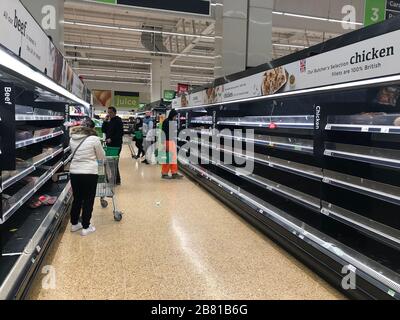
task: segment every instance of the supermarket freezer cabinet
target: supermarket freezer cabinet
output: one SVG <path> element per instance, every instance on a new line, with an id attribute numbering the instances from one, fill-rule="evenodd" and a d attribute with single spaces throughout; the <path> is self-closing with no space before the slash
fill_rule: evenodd
<path id="1" fill-rule="evenodd" d="M 69 211 L 72 199 L 71 187 L 69 181 L 56 179 L 57 175 L 71 159 L 71 151 L 69 147 L 68 130 L 65 124 L 69 123 L 68 107 L 72 102 L 37 84 L 22 75 L 18 76 L 14 71 L 6 68 L 0 68 L 1 79 L 0 88 L 4 94 L 0 104 L 1 164 L 0 175 L 0 193 L 2 202 L 0 208 L 0 299 L 22 299 L 26 294 L 35 275 L 39 270 L 46 253 Z"/>
<path id="2" fill-rule="evenodd" d="M 1 190 L 0 241 L 1 254 L 0 261 L 0 299 L 22 299 L 29 290 L 29 286 L 40 266 L 61 224 L 69 210 L 72 198 L 71 186 L 68 181 L 57 181 L 54 176 L 62 170 L 70 157 L 64 124 L 67 120 L 66 103 L 57 101 L 35 101 L 38 97 L 28 90 L 29 82 L 24 89 L 19 81 L 14 86 L 16 92 L 12 114 L 3 104 L 0 108 L 0 112 L 9 118 L 2 116 L 2 120 L 7 119 L 7 129 L 2 131 L 2 141 L 7 140 L 7 144 L 2 144 L 2 155 L 7 157 L 7 166 L 3 166 L 1 171 L 0 186 Z M 2 76 L 7 78 L 7 73 L 3 71 Z"/>
<path id="3" fill-rule="evenodd" d="M 309 89 L 226 102 L 218 102 L 178 109 L 185 120 L 180 122 L 181 135 L 178 140 L 179 160 L 183 171 L 211 192 L 324 277 L 338 289 L 350 297 L 361 299 L 400 299 L 400 157 L 400 77 L 384 75 L 363 81 L 355 81 Z M 251 173 L 243 170 L 247 161 L 253 163 Z M 254 131 L 250 137 L 244 133 L 250 129 Z"/>
<path id="4" fill-rule="evenodd" d="M 200 117 L 189 117 L 188 129 L 183 126 L 190 139 L 178 139 L 180 155 L 190 155 L 191 162 L 185 157 L 181 158 L 181 166 L 193 176 L 206 182 L 207 188 L 223 189 L 224 183 L 230 184 L 239 191 L 226 190 L 226 197 L 236 197 L 236 201 L 226 201 L 232 205 L 239 200 L 251 205 L 252 219 L 266 221 L 266 206 L 290 216 L 297 223 L 274 225 L 282 232 L 284 227 L 292 239 L 295 232 L 299 238 L 294 242 L 284 241 L 297 247 L 301 238 L 311 241 L 318 234 L 323 241 L 311 244 L 305 240 L 304 247 L 311 252 L 321 248 L 319 264 L 325 263 L 326 253 L 321 253 L 329 248 L 330 273 L 335 274 L 327 276 L 338 288 L 342 289 L 342 269 L 346 266 L 354 267 L 360 284 L 365 287 L 344 291 L 352 297 L 367 298 L 398 298 L 400 279 L 400 220 L 398 215 L 400 202 L 400 137 L 396 131 L 400 124 L 400 104 L 397 98 L 391 106 L 381 101 L 381 94 L 387 87 L 373 87 L 295 97 L 288 99 L 243 103 L 229 106 L 206 107 L 207 114 Z M 249 174 L 241 173 L 241 164 L 223 162 L 225 155 L 234 155 L 235 160 L 254 161 L 254 171 Z M 224 129 L 238 129 L 242 132 L 250 127 L 254 130 L 253 142 L 243 134 L 229 137 L 229 133 L 219 134 Z M 241 142 L 242 149 L 234 148 L 234 140 Z M 312 266 L 322 272 L 316 261 L 312 261 Z M 215 160 L 212 156 L 215 151 L 222 157 Z M 390 88 L 396 88 L 400 91 L 400 86 L 391 84 Z M 249 145 L 254 152 L 250 153 L 245 150 Z M 266 231 L 271 232 L 270 220 Z M 311 228 L 315 234 L 311 234 L 307 228 Z M 271 127 L 271 118 L 276 125 Z"/>

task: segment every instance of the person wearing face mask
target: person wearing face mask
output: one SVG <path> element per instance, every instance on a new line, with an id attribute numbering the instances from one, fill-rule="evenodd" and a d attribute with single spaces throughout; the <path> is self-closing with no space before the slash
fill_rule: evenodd
<path id="1" fill-rule="evenodd" d="M 169 114 L 167 118 L 162 125 L 163 138 L 163 142 L 165 149 L 166 156 L 166 160 L 164 164 L 162 164 L 162 179 L 181 179 L 184 177 L 178 173 L 177 152 L 177 137 L 178 133 L 177 122 L 177 118 L 178 114 L 176 110 L 172 109 Z M 168 176 L 171 171 L 172 176 Z"/>
<path id="2" fill-rule="evenodd" d="M 117 111 L 115 107 L 109 107 L 108 110 L 107 116 L 103 124 L 102 129 L 103 132 L 106 136 L 106 143 L 108 147 L 120 148 L 119 153 L 120 154 L 122 150 L 123 141 L 124 129 L 122 119 L 117 115 Z M 121 179 L 119 169 L 119 165 L 117 171 L 116 184 L 119 185 L 121 184 Z"/>

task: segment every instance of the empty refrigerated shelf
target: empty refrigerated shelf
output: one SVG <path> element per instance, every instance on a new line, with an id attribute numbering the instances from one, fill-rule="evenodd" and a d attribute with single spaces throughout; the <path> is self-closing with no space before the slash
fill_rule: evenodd
<path id="1" fill-rule="evenodd" d="M 254 160 L 254 161 L 267 166 L 298 175 L 308 178 L 316 180 L 320 180 L 323 178 L 322 173 L 322 169 L 312 166 L 290 161 L 261 154 L 252 152 L 249 152 L 249 154 L 243 154 L 243 150 L 236 150 L 234 147 L 233 149 L 229 147 L 216 144 L 202 143 L 197 140 L 191 140 L 191 143 L 196 143 L 203 146 L 208 147 L 217 151 L 228 153 L 240 158 Z"/>
<path id="2" fill-rule="evenodd" d="M 400 150 L 390 149 L 376 148 L 364 146 L 357 145 L 343 144 L 328 142 L 325 146 L 325 150 L 324 152 L 325 156 L 345 159 L 357 161 L 388 167 L 396 168 L 400 168 Z"/>
<path id="3" fill-rule="evenodd" d="M 400 134 L 400 114 L 371 113 L 365 113 L 361 114 L 353 115 L 328 116 L 328 122 L 326 126 L 326 130 L 337 131 L 345 131 L 358 132 L 375 133 Z"/>
<path id="4" fill-rule="evenodd" d="M 313 154 L 314 148 L 314 143 L 312 140 L 295 138 L 286 137 L 282 137 L 262 135 L 256 134 L 258 135 L 254 135 L 254 138 L 248 138 L 240 136 L 224 135 L 220 135 L 218 136 L 227 139 L 235 140 L 258 145 L 262 146 L 266 146 L 270 148 L 275 148 L 283 150 L 301 152 L 311 154 Z"/>
<path id="5" fill-rule="evenodd" d="M 247 127 L 254 127 L 271 128 L 272 125 L 274 129 L 278 128 L 309 129 L 314 129 L 314 115 L 298 115 L 296 116 L 257 116 L 239 117 L 219 118 L 217 122 L 218 125 L 232 126 Z"/>
<path id="6" fill-rule="evenodd" d="M 398 249 L 400 245 L 400 231 L 391 227 L 385 225 L 376 221 L 369 219 L 358 214 L 327 202 L 323 201 L 321 213 L 333 218 L 350 226 L 362 232 L 367 233 L 377 239 L 384 242 L 389 244 Z"/>
<path id="7" fill-rule="evenodd" d="M 346 189 L 382 200 L 390 202 L 397 205 L 400 205 L 400 187 L 395 186 L 370 180 L 341 173 L 333 171 L 328 170 L 324 170 L 324 175 L 323 182 L 328 184 Z"/>

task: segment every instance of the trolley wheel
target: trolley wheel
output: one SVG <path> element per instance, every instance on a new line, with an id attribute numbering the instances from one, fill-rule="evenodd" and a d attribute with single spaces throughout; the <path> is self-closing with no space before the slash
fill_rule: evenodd
<path id="1" fill-rule="evenodd" d="M 107 201 L 103 199 L 100 200 L 102 208 L 107 208 L 108 206 L 108 201 Z"/>
<path id="2" fill-rule="evenodd" d="M 117 211 L 118 212 L 114 212 L 114 220 L 118 222 L 122 220 L 122 213 Z"/>

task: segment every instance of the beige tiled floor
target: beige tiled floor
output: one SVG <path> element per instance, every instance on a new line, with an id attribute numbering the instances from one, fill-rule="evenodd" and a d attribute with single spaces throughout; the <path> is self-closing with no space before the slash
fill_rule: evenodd
<path id="1" fill-rule="evenodd" d="M 43 275 L 39 274 L 30 294 L 30 299 L 227 299 L 340 299 L 344 298 L 326 283 L 198 186 L 187 179 L 180 181 L 161 181 L 159 168 L 142 165 L 130 158 L 130 152 L 126 149 L 121 160 L 123 185 L 117 189 L 120 209 L 125 213 L 122 223 L 114 223 L 111 209 L 101 209 L 97 201 L 93 220 L 98 232 L 86 238 L 70 233 L 68 229 L 57 238 L 57 243 L 47 257 L 45 264 L 54 266 L 56 273 L 56 288 L 49 290 L 42 289 Z"/>

